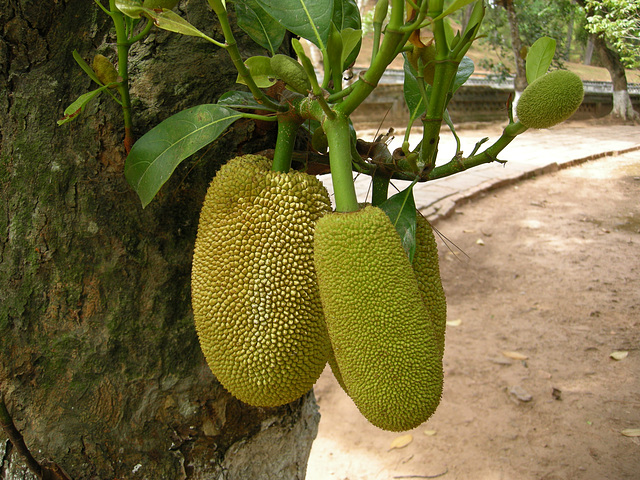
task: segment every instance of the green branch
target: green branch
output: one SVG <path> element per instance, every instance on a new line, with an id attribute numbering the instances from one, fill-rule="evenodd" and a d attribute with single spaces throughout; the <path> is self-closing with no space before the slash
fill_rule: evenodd
<path id="1" fill-rule="evenodd" d="M 432 180 L 449 176 L 485 163 L 500 162 L 496 156 L 517 137 L 516 136 L 527 130 L 527 127 L 517 122 L 508 125 L 505 129 L 501 137 L 492 145 L 482 152 L 464 159 L 455 158 L 446 164 L 441 166 L 436 167 L 428 174 L 428 180 Z"/>
<path id="2" fill-rule="evenodd" d="M 300 117 L 287 114 L 278 115 L 278 128 L 277 137 L 272 168 L 273 171 L 282 172 L 288 172 L 291 166 L 291 161 L 295 143 L 296 136 L 299 128 L 303 121 Z"/>
<path id="3" fill-rule="evenodd" d="M 350 212 L 358 210 L 359 206 L 356 194 L 353 180 L 351 154 L 351 137 L 349 125 L 347 116 L 341 115 L 337 115 L 332 118 L 325 118 L 322 125 L 327 137 L 329 147 L 330 165 L 332 181 L 335 197 L 336 207 L 336 211 L 341 212 Z"/>

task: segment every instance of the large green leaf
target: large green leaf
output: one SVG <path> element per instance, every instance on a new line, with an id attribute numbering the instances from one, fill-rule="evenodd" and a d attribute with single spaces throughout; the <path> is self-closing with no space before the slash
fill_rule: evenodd
<path id="1" fill-rule="evenodd" d="M 474 63 L 470 58 L 465 56 L 459 64 L 453 84 L 453 92 L 457 91 L 469 78 L 473 74 L 474 70 Z"/>
<path id="2" fill-rule="evenodd" d="M 339 32 L 347 28 L 351 28 L 355 30 L 361 29 L 361 18 L 359 9 L 355 0 L 333 0 L 333 13 L 332 20 Z"/>
<path id="3" fill-rule="evenodd" d="M 403 90 L 405 101 L 409 110 L 411 122 L 427 111 L 426 110 L 426 104 L 420 90 L 418 83 L 417 74 L 405 56 L 404 67 L 404 79 Z"/>
<path id="4" fill-rule="evenodd" d="M 531 83 L 541 76 L 545 75 L 554 57 L 556 46 L 556 40 L 549 37 L 541 37 L 531 46 L 527 54 L 526 61 L 526 77 L 529 84 Z"/>
<path id="5" fill-rule="evenodd" d="M 404 249 L 408 256 L 412 264 L 416 247 L 416 227 L 417 219 L 416 208 L 413 193 L 414 182 L 404 190 L 394 195 L 378 206 L 387 214 L 399 235 Z"/>
<path id="6" fill-rule="evenodd" d="M 283 41 L 286 29 L 263 10 L 256 0 L 235 0 L 235 7 L 238 26 L 251 37 L 254 41 L 274 55 Z"/>
<path id="7" fill-rule="evenodd" d="M 333 21 L 336 28 L 341 34 L 343 46 L 342 55 L 342 63 L 345 68 L 354 63 L 359 53 L 361 46 L 362 29 L 360 12 L 355 0 L 334 0 Z"/>
<path id="8" fill-rule="evenodd" d="M 332 20 L 333 0 L 257 0 L 260 5 L 271 17 L 288 30 L 301 37 L 310 41 L 323 50 L 327 42 Z"/>
<path id="9" fill-rule="evenodd" d="M 182 161 L 216 139 L 221 134 L 236 120 L 241 117 L 241 113 L 213 104 L 207 104 L 190 108 L 182 111 L 165 120 L 141 137 L 133 146 L 125 162 L 125 177 L 139 196 L 144 207 L 149 204 L 152 199 Z"/>

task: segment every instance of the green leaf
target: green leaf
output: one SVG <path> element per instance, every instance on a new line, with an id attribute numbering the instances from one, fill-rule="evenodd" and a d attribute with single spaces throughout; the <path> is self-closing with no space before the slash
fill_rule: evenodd
<path id="1" fill-rule="evenodd" d="M 116 8 L 126 15 L 132 18 L 139 18 L 146 9 L 142 8 L 143 2 L 142 0 L 116 0 L 115 2 Z"/>
<path id="2" fill-rule="evenodd" d="M 219 44 L 216 41 L 209 37 L 172 10 L 164 10 L 160 12 L 150 9 L 144 9 L 144 12 L 148 14 L 153 19 L 156 26 L 162 29 L 176 33 L 203 38 L 213 43 Z"/>
<path id="3" fill-rule="evenodd" d="M 244 62 L 251 76 L 259 88 L 268 88 L 276 83 L 276 78 L 271 66 L 270 57 L 262 56 L 255 56 L 249 58 Z M 237 75 L 236 83 L 246 84 L 241 75 Z"/>
<path id="4" fill-rule="evenodd" d="M 405 55 L 404 68 L 404 79 L 403 90 L 405 101 L 409 110 L 411 122 L 427 111 L 426 110 L 426 104 L 419 88 L 417 74 L 406 57 Z"/>
<path id="5" fill-rule="evenodd" d="M 433 21 L 441 20 L 443 18 L 450 15 L 458 10 L 463 8 L 467 5 L 477 0 L 456 0 L 446 9 L 440 15 L 433 19 Z"/>
<path id="6" fill-rule="evenodd" d="M 228 108 L 243 109 L 251 109 L 276 112 L 276 110 L 268 107 L 258 102 L 250 92 L 238 91 L 230 91 L 224 93 L 218 100 L 217 104 Z"/>
<path id="7" fill-rule="evenodd" d="M 341 33 L 343 45 L 342 56 L 343 57 L 342 64 L 345 68 L 355 62 L 361 47 L 362 27 L 360 12 L 355 0 L 334 0 L 333 5 L 333 23 L 338 31 Z"/>
<path id="8" fill-rule="evenodd" d="M 545 75 L 554 57 L 556 46 L 556 40 L 549 37 L 541 37 L 531 46 L 527 54 L 526 61 L 526 77 L 529 84 L 531 83 L 541 76 Z"/>
<path id="9" fill-rule="evenodd" d="M 347 27 L 340 32 L 342 39 L 343 48 L 342 51 L 342 65 L 346 68 L 354 62 L 360 50 L 362 33 L 362 30 L 358 29 L 357 30 Z"/>
<path id="10" fill-rule="evenodd" d="M 269 15 L 265 11 L 256 0 L 236 0 L 235 5 L 238 26 L 254 40 L 254 41 L 274 55 L 283 41 L 286 29 Z"/>
<path id="11" fill-rule="evenodd" d="M 470 58 L 465 56 L 459 64 L 453 84 L 453 92 L 457 91 L 470 77 L 474 71 L 474 63 Z"/>
<path id="12" fill-rule="evenodd" d="M 288 30 L 297 35 L 310 41 L 323 50 L 327 42 L 332 20 L 333 0 L 257 0 L 260 5 L 271 17 Z"/>
<path id="13" fill-rule="evenodd" d="M 416 247 L 416 227 L 417 219 L 416 208 L 413 193 L 413 187 L 415 183 L 414 181 L 408 188 L 396 194 L 378 206 L 387 214 L 399 235 L 404 249 L 408 256 L 412 264 Z"/>
<path id="14" fill-rule="evenodd" d="M 76 50 L 73 50 L 72 54 L 74 58 L 83 71 L 96 83 L 101 86 L 105 86 L 99 79 L 94 71 L 84 60 Z"/>
<path id="15" fill-rule="evenodd" d="M 57 121 L 57 124 L 60 125 L 64 124 L 76 118 L 79 114 L 83 112 L 86 105 L 91 100 L 100 93 L 108 88 L 114 84 L 109 84 L 101 87 L 95 90 L 86 93 L 77 98 L 74 102 L 65 109 L 63 118 Z"/>
<path id="16" fill-rule="evenodd" d="M 168 179 L 179 164 L 188 157 L 213 141 L 221 134 L 235 121 L 240 118 L 242 114 L 214 104 L 207 104 L 190 108 L 182 111 L 165 120 L 141 137 L 133 146 L 125 162 L 125 176 L 130 184 L 139 196 L 143 207 L 149 204 L 161 187 Z"/>
<path id="17" fill-rule="evenodd" d="M 346 28 L 361 29 L 361 18 L 359 9 L 355 0 L 333 0 L 333 13 L 332 20 L 339 32 Z"/>

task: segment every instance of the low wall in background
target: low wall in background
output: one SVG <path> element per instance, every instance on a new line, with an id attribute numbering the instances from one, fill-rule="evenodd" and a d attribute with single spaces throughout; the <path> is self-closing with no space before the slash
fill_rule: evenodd
<path id="1" fill-rule="evenodd" d="M 449 104 L 448 109 L 454 123 L 485 122 L 506 121 L 508 117 L 507 112 L 508 99 L 513 90 L 508 82 L 493 82 L 489 80 L 472 78 L 469 82 L 460 88 Z M 353 114 L 352 119 L 354 123 L 364 128 L 378 128 L 381 124 L 384 131 L 390 127 L 404 128 L 410 116 L 403 99 L 402 76 L 390 72 L 369 97 Z M 602 117 L 608 114 L 612 108 L 611 84 L 607 82 L 586 82 L 585 87 L 585 97 L 582 104 L 571 119 L 582 120 Z M 634 85 L 628 90 L 636 109 L 640 110 L 640 89 Z"/>

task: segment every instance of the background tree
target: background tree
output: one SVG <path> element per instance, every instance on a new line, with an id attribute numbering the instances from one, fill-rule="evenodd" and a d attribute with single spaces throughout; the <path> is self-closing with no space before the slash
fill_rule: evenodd
<path id="1" fill-rule="evenodd" d="M 218 166 L 237 152 L 252 152 L 274 144 L 271 133 L 252 121 L 240 121 L 204 153 L 182 164 L 151 205 L 144 210 L 122 174 L 125 157 L 120 108 L 105 95 L 87 105 L 82 121 L 56 126 L 66 106 L 90 88 L 90 82 L 71 57 L 74 49 L 88 62 L 97 51 L 115 61 L 113 25 L 93 2 L 82 0 L 0 0 L 0 139 L 0 361 L 0 392 L 8 411 L 37 461 L 50 460 L 62 466 L 73 480 L 120 478 L 222 478 L 231 479 L 302 478 L 319 418 L 312 393 L 291 404 L 275 409 L 250 408 L 228 395 L 212 375 L 203 358 L 194 329 L 190 305 L 190 263 L 200 207 L 209 182 Z M 169 116 L 191 105 L 213 102 L 235 83 L 236 74 L 225 52 L 195 38 L 154 30 L 144 43 L 135 44 L 130 53 L 131 86 L 134 108 L 134 132 L 139 136 Z M 14 447 L 0 434 L 0 478 L 32 478 Z M 180 13 L 211 36 L 221 36 L 207 2 L 182 2 Z M 264 54 L 238 30 L 242 55 Z"/>
<path id="2" fill-rule="evenodd" d="M 517 98 L 527 85 L 525 66 L 525 59 L 528 48 L 539 38 L 545 36 L 554 38 L 557 44 L 554 60 L 554 65 L 561 66 L 564 60 L 568 59 L 573 26 L 573 17 L 576 7 L 570 0 L 560 0 L 552 2 L 537 0 L 530 1 L 516 0 L 501 0 L 497 2 L 487 2 L 487 12 L 486 19 L 481 32 L 485 37 L 484 43 L 496 52 L 501 60 L 497 63 L 489 61 L 482 65 L 502 75 L 515 74 L 514 87 Z"/>
<path id="3" fill-rule="evenodd" d="M 586 29 L 594 35 L 593 42 L 601 63 L 609 72 L 613 86 L 613 107 L 611 117 L 627 121 L 632 121 L 640 119 L 640 114 L 634 110 L 629 95 L 625 67 L 636 68 L 640 65 L 640 2 L 624 0 L 578 0 L 579 4 L 584 7 L 587 20 Z"/>

